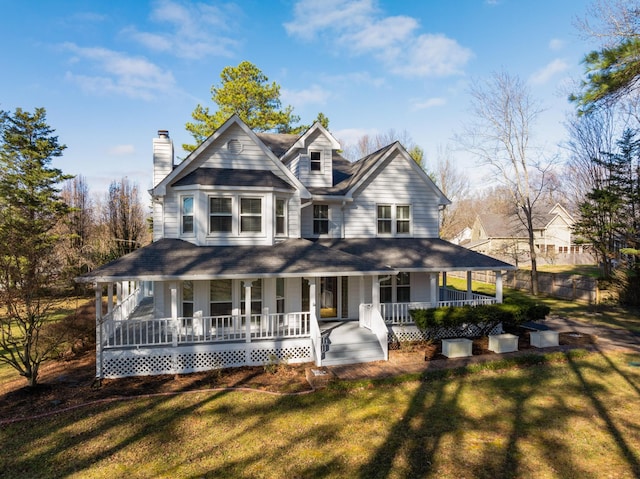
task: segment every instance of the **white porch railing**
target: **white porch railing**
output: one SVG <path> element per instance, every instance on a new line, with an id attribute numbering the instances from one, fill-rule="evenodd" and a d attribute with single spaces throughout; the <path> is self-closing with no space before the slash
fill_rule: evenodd
<path id="1" fill-rule="evenodd" d="M 117 305 L 112 310 L 113 319 L 117 321 L 123 320 L 129 317 L 140 303 L 144 297 L 144 293 L 143 288 L 138 286 L 134 291 L 125 298 Z"/>
<path id="2" fill-rule="evenodd" d="M 456 293 L 449 296 L 445 296 L 446 299 L 438 301 L 435 305 L 431 302 L 386 303 L 380 304 L 380 312 L 386 323 L 399 325 L 404 324 L 414 324 L 409 312 L 412 309 L 426 309 L 436 307 L 449 307 L 474 306 L 498 303 L 495 297 L 486 296 L 473 293 L 471 299 L 467 299 L 467 293 L 453 290 L 448 290 L 449 293 Z M 461 295 L 456 294 L 461 292 Z"/>
<path id="3" fill-rule="evenodd" d="M 107 348 L 206 343 L 212 343 L 247 340 L 246 316 L 230 316 L 165 318 L 114 320 L 110 313 L 103 318 L 102 327 L 103 345 Z M 309 312 L 294 312 L 281 314 L 259 314 L 251 316 L 250 340 L 306 337 L 310 336 Z"/>
<path id="4" fill-rule="evenodd" d="M 359 325 L 369 330 L 375 334 L 382 349 L 384 354 L 384 360 L 388 360 L 388 356 L 389 330 L 379 310 L 375 308 L 373 304 L 361 304 L 359 310 Z"/>

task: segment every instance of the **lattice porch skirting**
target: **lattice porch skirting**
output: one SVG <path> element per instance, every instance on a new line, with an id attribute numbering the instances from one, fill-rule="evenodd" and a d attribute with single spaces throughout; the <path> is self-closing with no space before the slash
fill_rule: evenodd
<path id="1" fill-rule="evenodd" d="M 154 347 L 135 349 L 109 349 L 102 352 L 102 377 L 107 378 L 169 374 L 183 374 L 230 367 L 251 366 L 260 366 L 275 360 L 299 363 L 313 361 L 311 342 L 307 337 L 274 341 L 264 341 L 249 343 L 204 344 L 176 347 Z"/>
<path id="2" fill-rule="evenodd" d="M 418 328 L 414 325 L 393 325 L 389 327 L 389 343 L 394 344 L 413 341 L 434 340 L 449 338 L 478 337 L 481 332 L 481 328 L 475 325 L 469 325 L 459 328 L 439 328 L 426 332 Z M 502 331 L 502 324 L 499 324 L 490 331 L 489 334 L 500 334 Z"/>

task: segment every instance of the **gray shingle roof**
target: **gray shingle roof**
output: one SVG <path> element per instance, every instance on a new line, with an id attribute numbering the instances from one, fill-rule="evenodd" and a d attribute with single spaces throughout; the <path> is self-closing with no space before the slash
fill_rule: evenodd
<path id="1" fill-rule="evenodd" d="M 363 238 L 361 239 L 326 239 L 318 240 L 318 243 L 334 250 L 340 250 L 397 270 L 443 271 L 460 270 L 509 270 L 517 268 L 509 264 L 437 238 Z"/>
<path id="2" fill-rule="evenodd" d="M 268 170 L 228 169 L 220 168 L 206 168 L 202 167 L 195 170 L 172 184 L 172 186 L 202 185 L 211 186 L 238 186 L 283 188 L 292 190 L 294 187 Z"/>
<path id="3" fill-rule="evenodd" d="M 521 220 L 514 214 L 508 215 L 489 213 L 478 214 L 479 220 L 488 238 L 525 238 L 529 236 Z M 532 219 L 534 229 L 538 230 L 545 229 L 547 225 L 551 222 L 556 215 L 552 214 L 534 212 Z"/>
<path id="4" fill-rule="evenodd" d="M 300 137 L 300 135 L 279 133 L 256 133 L 259 139 L 279 158 L 287 151 L 291 148 L 291 147 Z"/>
<path id="5" fill-rule="evenodd" d="M 290 239 L 273 246 L 197 246 L 179 239 L 162 239 L 122 257 L 78 278 L 79 282 L 107 282 L 115 280 L 130 279 L 150 280 L 175 279 L 244 278 L 278 276 L 282 277 L 343 275 L 376 274 L 387 274 L 391 271 L 379 262 L 357 256 L 310 241 L 302 239 Z"/>

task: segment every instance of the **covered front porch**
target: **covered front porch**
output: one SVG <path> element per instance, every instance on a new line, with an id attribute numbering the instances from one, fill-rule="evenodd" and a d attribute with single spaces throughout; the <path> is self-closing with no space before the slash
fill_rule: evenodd
<path id="1" fill-rule="evenodd" d="M 184 287 L 186 281 L 152 282 L 127 281 L 100 283 L 96 289 L 97 321 L 97 375 L 102 378 L 148 374 L 169 374 L 195 372 L 216 368 L 249 365 L 263 365 L 271 361 L 314 362 L 317 366 L 330 363 L 346 328 L 335 329 L 340 322 L 351 322 L 364 330 L 358 341 L 362 343 L 370 342 L 369 351 L 362 352 L 363 346 L 349 346 L 360 351 L 343 357 L 354 362 L 387 358 L 389 335 L 394 325 L 408 326 L 414 324 L 409 314 L 409 309 L 461 305 L 488 304 L 501 301 L 501 293 L 495 297 L 479 295 L 471 291 L 470 274 L 468 291 L 457 291 L 446 286 L 446 275 L 429 274 L 429 292 L 414 290 L 414 297 L 433 297 L 436 301 L 416 302 L 380 302 L 401 296 L 396 290 L 385 292 L 385 283 L 392 283 L 390 275 L 289 278 L 285 281 L 273 278 L 234 280 L 245 291 L 239 296 L 242 302 L 228 314 L 220 315 L 203 314 L 203 308 L 212 298 L 189 298 L 197 307 L 185 302 Z M 420 273 L 412 273 L 410 285 L 423 283 Z M 160 303 L 169 305 L 169 315 L 165 315 Z M 284 292 L 278 286 L 281 282 L 288 286 Z M 191 288 L 208 292 L 214 288 Z M 185 306 L 191 314 L 185 315 Z"/>
<path id="2" fill-rule="evenodd" d="M 388 358 L 389 328 L 412 324 L 408 310 L 415 308 L 491 303 L 502 301 L 502 272 L 512 266 L 436 239 L 378 240 L 342 240 L 329 244 L 301 239 L 290 239 L 271 246 L 197 246 L 181 240 L 162 239 L 80 277 L 79 281 L 95 283 L 96 296 L 97 376 L 102 377 L 184 373 L 244 365 L 262 365 L 270 361 L 313 362 L 318 365 L 337 360 L 356 362 Z M 471 272 L 483 270 L 496 271 L 496 297 L 477 295 L 471 288 Z M 447 272 L 466 272 L 467 289 L 460 291 L 447 287 Z M 358 329 L 332 327 L 341 322 L 347 322 Z M 350 339 L 346 343 L 340 335 L 348 330 Z M 365 349 L 376 354 L 353 353 Z"/>

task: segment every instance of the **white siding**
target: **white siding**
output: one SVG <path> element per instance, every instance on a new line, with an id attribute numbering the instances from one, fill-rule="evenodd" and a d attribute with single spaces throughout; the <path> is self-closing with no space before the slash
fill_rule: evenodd
<path id="1" fill-rule="evenodd" d="M 426 302 L 430 301 L 430 277 L 429 273 L 410 273 L 410 297 L 412 302 Z"/>
<path id="2" fill-rule="evenodd" d="M 411 237 L 433 238 L 438 237 L 438 214 L 439 208 L 437 195 L 423 181 L 404 158 L 398 156 L 388 160 L 384 166 L 384 170 L 380 172 L 371 180 L 364 184 L 354 196 L 354 202 L 346 206 L 345 213 L 345 238 L 373 237 L 377 235 L 377 204 L 406 205 L 411 205 Z"/>
<path id="3" fill-rule="evenodd" d="M 299 178 L 305 186 L 320 187 L 327 187 L 332 185 L 332 145 L 329 139 L 319 132 L 315 132 L 307 145 L 306 151 L 301 152 L 302 156 L 298 166 Z M 310 171 L 309 160 L 309 151 L 320 151 L 322 156 L 322 171 Z"/>
<path id="4" fill-rule="evenodd" d="M 337 204 L 328 204 L 329 211 L 329 233 L 325 235 L 321 237 L 338 238 L 342 237 L 342 223 L 343 213 L 341 205 Z M 301 217 L 302 237 L 307 238 L 312 238 L 318 236 L 313 234 L 313 204 L 301 209 Z M 327 204 L 325 203 L 318 202 L 318 204 Z"/>

